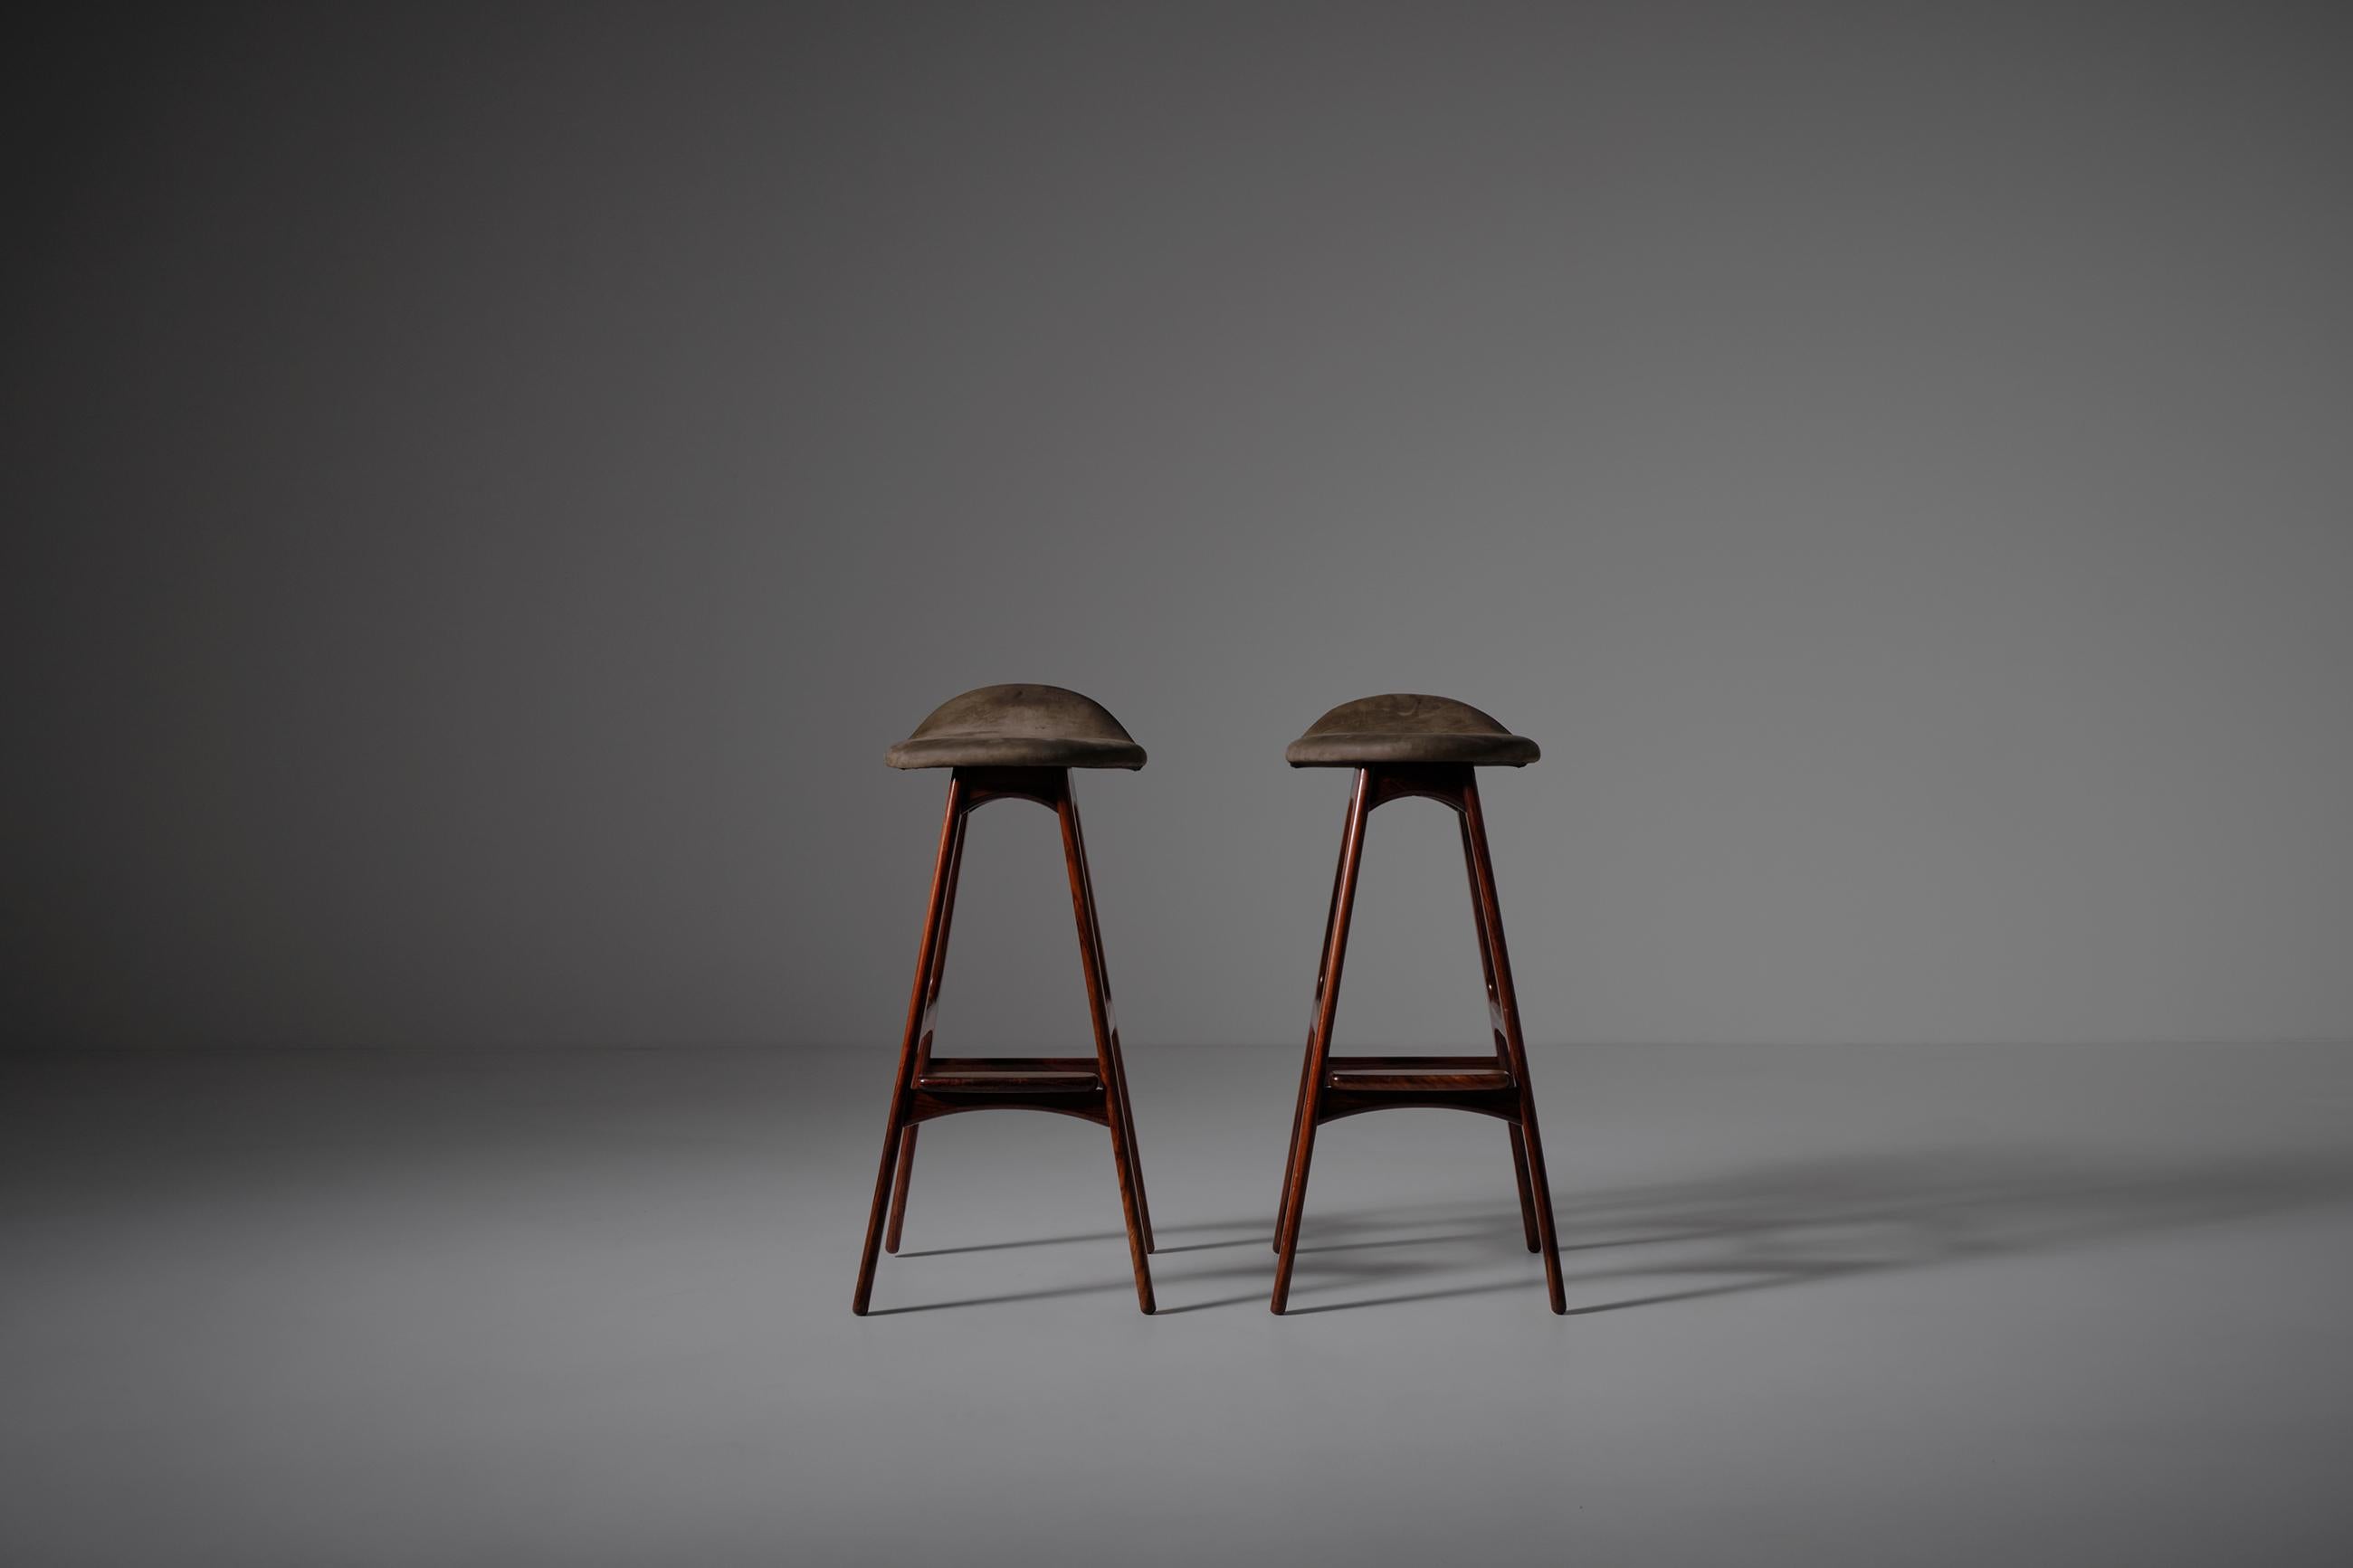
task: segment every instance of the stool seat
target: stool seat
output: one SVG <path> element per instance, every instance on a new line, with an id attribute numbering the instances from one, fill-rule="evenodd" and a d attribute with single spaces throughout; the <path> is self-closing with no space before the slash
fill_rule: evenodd
<path id="1" fill-rule="evenodd" d="M 904 740 L 888 749 L 885 763 L 899 770 L 951 767 L 1142 768 L 1146 754 L 1107 709 L 1077 692 L 1050 685 L 1004 684 L 971 689 L 940 705 Z"/>
<path id="2" fill-rule="evenodd" d="M 1409 763 L 1523 766 L 1540 759 L 1540 748 L 1535 741 L 1513 733 L 1490 715 L 1455 700 L 1420 694 L 1391 693 L 1353 700 L 1332 709 L 1286 748 L 1285 758 L 1293 767 L 1346 767 Z"/>

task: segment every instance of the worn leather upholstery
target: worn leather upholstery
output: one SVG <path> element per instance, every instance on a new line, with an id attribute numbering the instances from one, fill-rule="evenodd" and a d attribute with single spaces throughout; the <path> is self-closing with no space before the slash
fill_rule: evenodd
<path id="1" fill-rule="evenodd" d="M 1292 766 L 1361 767 L 1374 764 L 1419 763 L 1522 766 L 1540 759 L 1541 750 L 1535 741 L 1512 733 L 1493 717 L 1461 701 L 1428 694 L 1391 693 L 1357 700 L 1332 709 L 1286 748 L 1286 759 Z"/>
<path id="2" fill-rule="evenodd" d="M 902 769 L 970 766 L 1141 769 L 1146 760 L 1145 752 L 1108 710 L 1078 692 L 1049 685 L 1007 684 L 972 689 L 944 702 L 918 725 L 911 736 L 888 749 L 886 764 Z"/>

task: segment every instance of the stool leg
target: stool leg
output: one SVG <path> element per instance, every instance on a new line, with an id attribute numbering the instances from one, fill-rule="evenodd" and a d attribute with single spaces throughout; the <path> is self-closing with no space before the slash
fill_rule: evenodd
<path id="1" fill-rule="evenodd" d="M 1291 1160 L 1298 1142 L 1303 1122 L 1310 1113 L 1310 1089 L 1314 1082 L 1315 1022 L 1328 979 L 1329 952 L 1334 921 L 1336 916 L 1343 869 L 1345 864 L 1345 857 L 1336 867 L 1331 894 L 1327 903 L 1327 921 L 1318 949 L 1319 964 L 1311 1007 L 1310 1033 L 1303 1051 L 1301 1081 L 1294 1106 L 1294 1119 L 1288 1143 L 1277 1217 L 1271 1246 L 1274 1251 L 1281 1252 L 1282 1215 L 1288 1206 L 1291 1180 Z M 1350 805 L 1344 815 L 1344 846 L 1345 838 L 1347 815 L 1355 809 L 1353 794 Z"/>
<path id="2" fill-rule="evenodd" d="M 905 1122 L 920 1042 L 923 1035 L 936 952 L 944 929 L 951 874 L 960 839 L 965 793 L 965 781 L 952 774 L 902 1050 L 899 1058 L 880 1167 L 853 1300 L 853 1313 L 867 1314 L 897 1164 L 900 1160 L 902 1137 L 913 1132 Z"/>
<path id="3" fill-rule="evenodd" d="M 1458 824 L 1472 900 L 1481 963 L 1491 1023 L 1491 1036 L 1498 1059 L 1509 1069 L 1510 1055 L 1500 1025 L 1502 1014 L 1493 950 L 1480 900 L 1478 879 L 1467 816 L 1458 811 Z M 1526 1249 L 1532 1253 L 1540 1250 L 1539 1232 L 1521 1131 L 1516 1121 L 1507 1127 Z"/>
<path id="4" fill-rule="evenodd" d="M 1154 1234 L 1133 1113 L 1132 1100 L 1118 1033 L 1114 1023 L 1110 1038 L 1110 1059 L 1114 1079 L 1107 1086 L 1115 1097 L 1115 1112 L 1124 1128 L 1132 1181 L 1145 1249 L 1148 1254 L 1156 1251 L 1156 1241 Z"/>
<path id="5" fill-rule="evenodd" d="M 1330 1049 L 1366 822 L 1371 807 L 1372 769 L 1358 769 L 1346 820 L 1337 884 L 1324 963 L 1324 980 L 1308 1050 L 1308 1068 L 1285 1190 L 1278 1241 L 1278 1267 L 1269 1307 L 1277 1315 L 1286 1310 L 1317 1123 L 1316 1110 Z"/>
<path id="6" fill-rule="evenodd" d="M 1123 1125 L 1128 1150 L 1128 1161 L 1146 1253 L 1156 1251 L 1144 1177 L 1121 1039 L 1113 1002 L 1097 910 L 1093 897 L 1090 862 L 1082 835 L 1078 841 L 1079 870 L 1086 890 L 1086 919 L 1092 937 L 1095 966 L 1109 1029 L 1109 1058 L 1112 1074 L 1105 1083 L 1113 1099 L 1113 1110 Z"/>
<path id="7" fill-rule="evenodd" d="M 895 1255 L 900 1251 L 913 1166 L 920 1129 L 920 1125 L 910 1125 L 902 1131 L 892 1194 L 883 1246 L 886 1252 Z"/>
<path id="8" fill-rule="evenodd" d="M 935 1029 L 929 1021 L 936 1017 L 954 915 L 967 817 L 960 813 L 956 820 L 941 922 L 925 992 L 927 1022 L 917 1043 L 914 1076 L 920 1078 L 930 1058 Z M 885 1250 L 894 1255 L 900 1251 L 913 1167 L 920 1125 L 904 1128 L 884 1245 Z"/>
<path id="9" fill-rule="evenodd" d="M 1535 1213 L 1551 1310 L 1556 1314 L 1567 1313 L 1556 1226 L 1519 1013 L 1479 793 L 1474 777 L 1463 788 L 1465 826 L 1472 851 L 1472 874 L 1478 900 L 1480 921 L 1491 947 L 1508 1059 L 1518 1090 L 1519 1128 Z"/>
<path id="10" fill-rule="evenodd" d="M 1523 1133 L 1515 1122 L 1508 1127 L 1514 1175 L 1520 1201 L 1525 1249 L 1531 1252 L 1539 1251 L 1540 1239 Z"/>
<path id="11" fill-rule="evenodd" d="M 1082 831 L 1067 771 L 1063 772 L 1057 804 L 1100 1071 L 1105 1083 L 1106 1116 L 1126 1226 L 1140 1310 L 1148 1315 L 1156 1310 L 1147 1258 L 1148 1244 L 1140 1181 L 1134 1160 L 1104 968 L 1099 945 L 1092 888 L 1084 856 Z"/>

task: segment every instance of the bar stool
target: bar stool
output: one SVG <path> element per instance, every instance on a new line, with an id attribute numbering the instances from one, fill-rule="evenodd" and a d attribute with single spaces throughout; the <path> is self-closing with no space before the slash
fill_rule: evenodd
<path id="1" fill-rule="evenodd" d="M 1079 693 L 1049 685 L 997 685 L 968 691 L 940 706 L 884 758 L 894 769 L 951 768 L 945 811 L 853 1309 L 867 1314 L 881 1246 L 899 1251 L 919 1124 L 969 1110 L 1008 1108 L 1052 1111 L 1103 1124 L 1109 1131 L 1141 1310 L 1155 1310 L 1146 1255 L 1154 1247 L 1126 1082 L 1081 824 L 1070 774 L 1071 768 L 1142 768 L 1146 753 L 1104 708 Z M 1092 1057 L 934 1058 L 932 1045 L 967 818 L 979 806 L 998 799 L 1029 800 L 1056 812 L 1060 824 L 1094 1039 Z"/>
<path id="2" fill-rule="evenodd" d="M 1356 770 L 1324 942 L 1274 1246 L 1280 1258 L 1270 1309 L 1281 1314 L 1287 1305 L 1316 1129 L 1324 1122 L 1381 1108 L 1448 1106 L 1497 1118 L 1508 1123 L 1526 1247 L 1542 1253 L 1552 1312 L 1567 1311 L 1555 1226 L 1521 1024 L 1475 772 L 1481 766 L 1525 766 L 1541 755 L 1535 742 L 1512 733 L 1492 717 L 1458 700 L 1416 694 L 1386 694 L 1335 707 L 1287 748 L 1286 758 L 1293 767 L 1343 767 Z M 1382 1057 L 1332 1055 L 1333 1032 L 1367 818 L 1378 806 L 1409 795 L 1435 799 L 1457 812 L 1486 987 L 1493 1052 L 1489 1055 Z"/>

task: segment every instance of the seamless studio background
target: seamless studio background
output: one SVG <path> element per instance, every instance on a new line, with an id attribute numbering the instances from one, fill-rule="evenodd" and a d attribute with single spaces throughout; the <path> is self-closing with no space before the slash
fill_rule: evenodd
<path id="1" fill-rule="evenodd" d="M 1130 1045 L 1296 1042 L 1342 799 L 1334 778 L 1283 769 L 1281 746 L 1332 703 L 1388 689 L 1460 696 L 1544 742 L 1544 763 L 1489 784 L 1506 907 L 1539 1042 L 1903 1043 L 2319 1039 L 2353 1035 L 2353 125 L 2344 18 L 2316 6 L 1374 6 L 57 7 L 19 26 L 12 56 L 5 500 L 10 1037 L 37 1046 L 886 1044 L 900 1021 L 941 780 L 885 773 L 880 753 L 945 696 L 996 680 L 1069 684 L 1106 702 L 1153 753 L 1147 771 L 1081 783 Z M 1477 986 L 1449 831 L 1399 812 L 1374 833 L 1347 1026 L 1370 1045 L 1476 1029 Z M 1048 827 L 1002 813 L 975 836 L 950 1026 L 976 1047 L 1083 1027 Z"/>
<path id="2" fill-rule="evenodd" d="M 8 23 L 6 287 L 0 289 L 0 1561 L 9 1564 L 794 1565 L 1585 1562 L 1637 1568 L 2343 1567 L 2348 1526 L 2353 1073 L 2353 20 L 2305 4 L 851 4 L 46 5 Z M 883 768 L 883 751 L 959 690 L 1016 680 L 1079 689 L 1125 721 L 1151 763 L 1077 780 L 1159 1248 L 1141 1313 L 1105 1131 L 1063 1115 L 927 1122 L 900 1248 L 849 1311 L 946 781 Z M 1286 1315 L 1270 1314 L 1271 1229 L 1347 778 L 1283 766 L 1284 743 L 1340 701 L 1394 689 L 1466 700 L 1544 745 L 1541 763 L 1482 777 L 1562 1245 L 1565 1316 L 1522 1239 L 1506 1138 L 1488 1119 L 1419 1109 L 1335 1121 L 1318 1141 Z M 1053 821 L 1016 804 L 973 819 L 938 1036 L 943 1054 L 1082 1055 L 1092 1044 Z M 1407 800 L 1373 817 L 1336 1036 L 1343 1050 L 1479 1048 L 1487 1023 L 1457 837 L 1441 806 Z"/>

